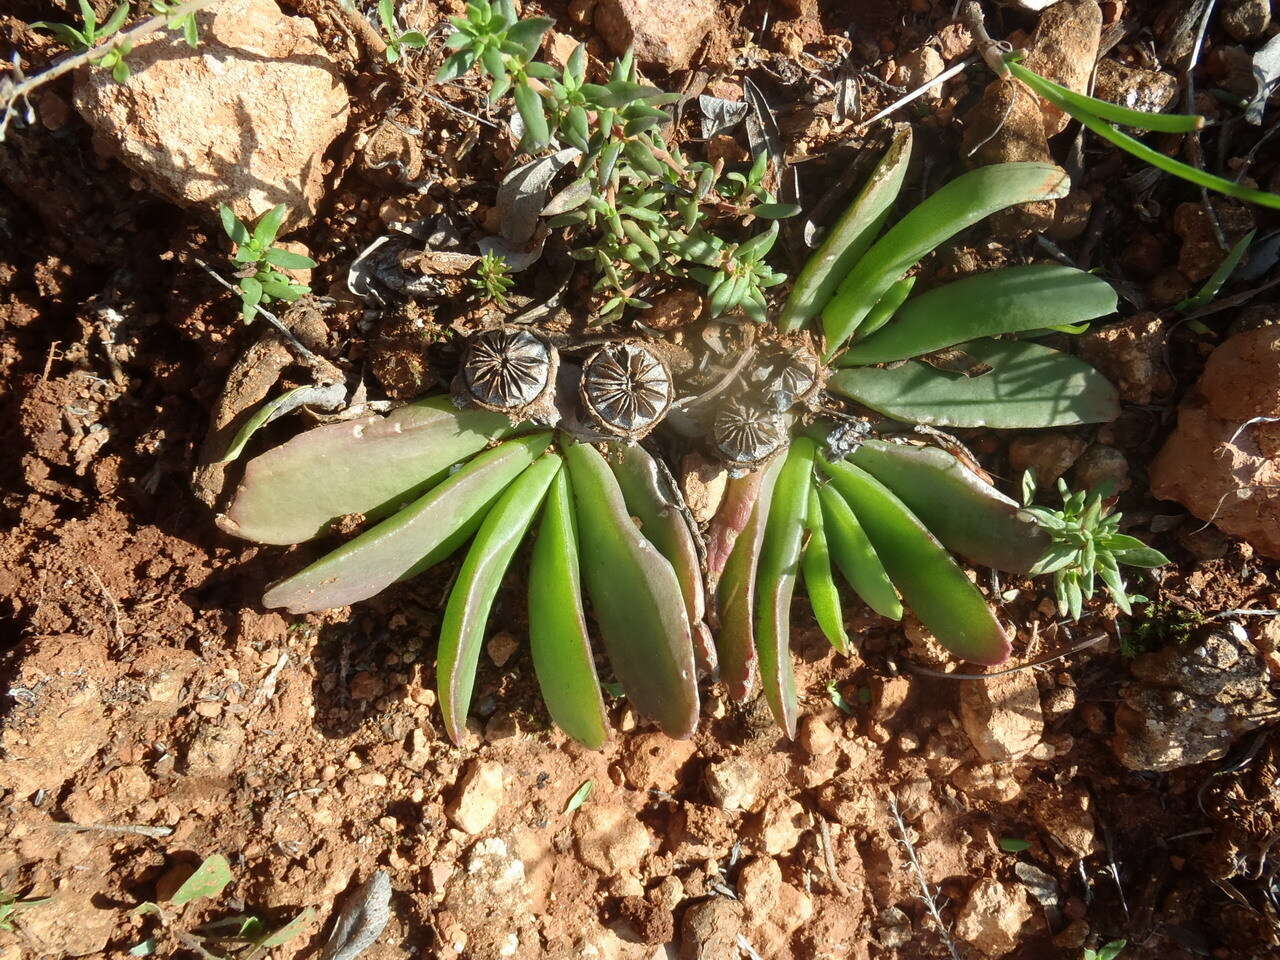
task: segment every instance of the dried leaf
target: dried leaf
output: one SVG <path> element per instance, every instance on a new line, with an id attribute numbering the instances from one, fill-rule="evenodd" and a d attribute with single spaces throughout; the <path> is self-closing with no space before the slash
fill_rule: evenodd
<path id="1" fill-rule="evenodd" d="M 390 919 L 390 900 L 392 891 L 389 874 L 379 869 L 362 885 L 351 894 L 344 903 L 321 955 L 321 960 L 353 960 L 377 940 Z"/>
<path id="2" fill-rule="evenodd" d="M 703 138 L 708 140 L 717 135 L 730 133 L 747 115 L 750 105 L 741 101 L 733 101 L 704 94 L 698 97 L 699 106 L 703 114 L 701 134 Z"/>
<path id="3" fill-rule="evenodd" d="M 226 858 L 220 854 L 215 854 L 206 858 L 195 871 L 179 888 L 168 901 L 175 906 L 181 906 L 197 899 L 217 896 L 232 880 L 229 864 Z"/>
<path id="4" fill-rule="evenodd" d="M 583 805 L 591 793 L 594 787 L 594 780 L 587 780 L 580 786 L 570 798 L 567 803 L 564 812 L 566 815 L 572 813 Z"/>
<path id="5" fill-rule="evenodd" d="M 495 205 L 503 237 L 515 245 L 523 245 L 533 239 L 541 212 L 547 203 L 550 184 L 556 174 L 581 155 L 577 148 L 565 148 L 554 154 L 528 162 L 509 173 L 499 188 Z"/>
<path id="6" fill-rule="evenodd" d="M 1245 116 L 1247 122 L 1256 125 L 1261 125 L 1267 100 L 1280 80 L 1280 35 L 1273 37 L 1252 56 L 1252 71 L 1257 87 L 1255 92 L 1247 106 Z"/>

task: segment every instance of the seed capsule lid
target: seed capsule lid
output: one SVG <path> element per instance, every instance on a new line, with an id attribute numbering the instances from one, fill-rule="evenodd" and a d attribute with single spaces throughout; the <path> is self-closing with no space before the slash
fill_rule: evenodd
<path id="1" fill-rule="evenodd" d="M 553 403 L 558 356 L 557 351 L 545 338 L 526 327 L 502 326 L 479 332 L 469 337 L 461 365 L 453 384 L 453 398 L 461 406 L 475 406 L 506 414 L 515 421 L 528 420 L 553 425 L 558 419 Z"/>
<path id="2" fill-rule="evenodd" d="M 746 469 L 758 466 L 775 454 L 787 444 L 786 420 L 774 411 L 734 399 L 721 406 L 712 421 L 712 440 L 716 453 L 732 468 Z"/>
<path id="3" fill-rule="evenodd" d="M 761 404 L 768 409 L 781 413 L 797 405 L 809 406 L 820 390 L 822 378 L 822 365 L 807 335 L 784 342 L 773 343 L 763 347 L 748 379 Z"/>
<path id="4" fill-rule="evenodd" d="M 604 345 L 585 361 L 580 384 L 580 398 L 586 419 L 605 433 L 632 441 L 640 439 L 656 426 L 666 414 L 674 398 L 674 387 L 670 370 L 664 361 L 640 342 L 624 341 Z"/>

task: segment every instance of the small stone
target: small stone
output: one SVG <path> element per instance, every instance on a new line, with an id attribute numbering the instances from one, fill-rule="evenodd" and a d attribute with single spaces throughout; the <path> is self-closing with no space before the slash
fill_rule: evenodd
<path id="1" fill-rule="evenodd" d="M 1052 943 L 1060 948 L 1075 952 L 1082 949 L 1090 933 L 1090 927 L 1086 919 L 1079 919 L 1070 921 L 1064 929 L 1054 936 Z"/>
<path id="2" fill-rule="evenodd" d="M 736 885 L 736 890 L 740 900 L 746 907 L 749 918 L 763 918 L 771 915 L 778 903 L 781 889 L 783 885 L 781 870 L 777 862 L 769 857 L 757 857 L 747 862 L 739 873 Z"/>
<path id="3" fill-rule="evenodd" d="M 187 775 L 199 777 L 216 777 L 229 775 L 235 768 L 237 758 L 245 740 L 245 730 L 234 722 L 220 724 L 206 720 L 200 725 L 185 752 L 183 766 Z"/>
<path id="4" fill-rule="evenodd" d="M 900 59 L 892 82 L 909 90 L 914 90 L 928 83 L 944 71 L 946 65 L 941 55 L 932 47 L 926 46 L 909 53 Z M 936 99 L 940 96 L 942 88 L 941 83 L 928 88 L 924 96 L 929 99 Z"/>
<path id="5" fill-rule="evenodd" d="M 1048 231 L 1049 238 L 1058 243 L 1065 243 L 1078 239 L 1085 231 L 1088 225 L 1094 201 L 1092 194 L 1088 190 L 1072 189 L 1067 196 L 1057 201 L 1054 208 L 1054 220 Z"/>
<path id="6" fill-rule="evenodd" d="M 1160 71 L 1131 67 L 1108 58 L 1098 62 L 1094 93 L 1095 97 L 1139 112 L 1161 113 L 1172 103 L 1178 91 L 1179 85 L 1177 77 Z"/>
<path id="7" fill-rule="evenodd" d="M 644 325 L 660 331 L 670 331 L 686 326 L 698 320 L 702 313 L 704 304 L 702 295 L 695 289 L 683 286 L 661 292 L 648 298 L 650 306 L 636 314 L 636 321 Z"/>
<path id="8" fill-rule="evenodd" d="M 806 715 L 801 721 L 798 733 L 797 739 L 801 747 L 811 756 L 823 756 L 831 752 L 836 747 L 837 737 L 825 720 L 815 715 Z"/>
<path id="9" fill-rule="evenodd" d="M 1040 828 L 1069 852 L 1075 861 L 1093 854 L 1096 844 L 1091 796 L 1085 790 L 1073 786 L 1065 788 L 1060 794 L 1050 792 L 1034 798 L 1031 805 L 1032 814 Z"/>
<path id="10" fill-rule="evenodd" d="M 1042 14 L 1033 34 L 1030 51 L 1024 60 L 1027 68 L 1080 94 L 1084 94 L 1098 53 L 1102 23 L 1102 11 L 1096 0 L 1060 0 Z M 1043 99 L 1041 103 L 1046 136 L 1051 138 L 1065 129 L 1071 117 Z"/>
<path id="11" fill-rule="evenodd" d="M 907 781 L 897 786 L 894 792 L 901 814 L 908 823 L 914 823 L 936 805 L 932 795 L 932 781 L 921 778 Z"/>
<path id="12" fill-rule="evenodd" d="M 628 740 L 620 767 L 628 783 L 633 789 L 642 790 L 656 789 L 671 793 L 678 783 L 680 770 L 694 754 L 696 748 L 693 742 L 688 740 L 674 740 L 658 732 L 653 732 L 639 735 Z"/>
<path id="13" fill-rule="evenodd" d="M 475 835 L 484 831 L 493 821 L 502 803 L 504 788 L 504 771 L 502 765 L 494 761 L 472 760 L 468 765 L 453 797 L 446 806 L 446 813 L 452 823 L 468 834 Z"/>
<path id="14" fill-rule="evenodd" d="M 747 810 L 754 804 L 760 782 L 759 768 L 755 762 L 739 757 L 735 757 L 709 765 L 704 772 L 703 780 L 709 799 L 719 808 L 726 811 Z"/>
<path id="15" fill-rule="evenodd" d="M 221 715 L 223 708 L 222 704 L 216 701 L 198 701 L 193 708 L 196 714 L 202 717 L 210 719 L 215 719 Z"/>
<path id="16" fill-rule="evenodd" d="M 1222 8 L 1219 21 L 1228 34 L 1237 41 L 1244 42 L 1259 38 L 1265 33 L 1271 21 L 1271 0 L 1231 0 Z"/>
<path id="17" fill-rule="evenodd" d="M 1042 700 L 1042 708 L 1046 718 L 1051 722 L 1060 719 L 1073 711 L 1077 702 L 1077 695 L 1074 688 L 1066 687 L 1056 687 L 1045 694 Z"/>
<path id="18" fill-rule="evenodd" d="M 312 19 L 285 15 L 273 0 L 227 0 L 201 13 L 201 42 L 198 50 L 174 45 L 163 31 L 138 41 L 128 57 L 134 72 L 127 83 L 116 83 L 108 71 L 85 71 L 76 75 L 75 106 L 101 140 L 109 144 L 155 191 L 185 206 L 202 208 L 211 216 L 219 203 L 228 204 L 236 215 L 250 224 L 281 201 L 289 207 L 292 225 L 310 218 L 327 183 L 323 153 L 346 128 L 349 105 L 340 70 L 320 40 Z"/>
<path id="19" fill-rule="evenodd" d="M 1086 450 L 1087 441 L 1075 435 L 1055 432 L 1043 432 L 1034 434 L 1018 435 L 1009 445 L 1009 464 L 1019 476 L 1027 469 L 1033 470 L 1038 487 L 1051 489 L 1056 483 Z"/>
<path id="20" fill-rule="evenodd" d="M 376 700 L 384 691 L 384 683 L 380 676 L 374 673 L 366 671 L 357 672 L 351 679 L 350 686 L 350 694 L 353 699 L 359 701 L 369 701 Z"/>
<path id="21" fill-rule="evenodd" d="M 123 806 L 133 806 L 149 797 L 151 792 L 151 780 L 141 766 L 130 765 L 113 769 L 103 779 L 104 796 L 109 802 Z"/>
<path id="22" fill-rule="evenodd" d="M 609 877 L 634 873 L 649 852 L 652 844 L 652 838 L 649 832 L 630 809 L 622 805 L 588 804 L 577 813 L 573 827 L 578 858 L 586 865 Z"/>
<path id="23" fill-rule="evenodd" d="M 805 810 L 797 801 L 785 796 L 773 795 L 766 802 L 764 809 L 758 819 L 755 832 L 761 843 L 763 850 L 769 855 L 778 856 L 791 850 L 798 842 L 807 825 L 807 816 Z"/>
<path id="24" fill-rule="evenodd" d="M 722 461 L 714 461 L 696 452 L 685 455 L 681 461 L 681 491 L 695 521 L 699 523 L 707 523 L 713 518 L 723 499 L 728 480 L 728 471 Z"/>
<path id="25" fill-rule="evenodd" d="M 516 640 L 510 633 L 500 632 L 489 639 L 486 645 L 487 652 L 492 662 L 498 667 L 504 667 L 518 649 L 518 644 Z"/>
<path id="26" fill-rule="evenodd" d="M 430 740 L 423 729 L 415 729 L 409 734 L 408 743 L 408 754 L 402 760 L 403 765 L 412 771 L 419 772 L 425 768 L 430 758 Z"/>
<path id="27" fill-rule="evenodd" d="M 1002 765 L 989 764 L 958 767 L 952 772 L 950 778 L 951 783 L 962 793 L 973 798 L 995 803 L 1009 803 L 1016 799 L 1022 792 L 1021 786 Z"/>
<path id="28" fill-rule="evenodd" d="M 723 960 L 738 953 L 737 938 L 742 927 L 743 908 L 740 903 L 726 897 L 717 897 L 691 905 L 685 912 L 681 924 L 680 960 Z"/>
<path id="29" fill-rule="evenodd" d="M 909 916 L 899 908 L 891 906 L 880 912 L 875 930 L 875 936 L 881 947 L 888 950 L 903 947 L 913 939 L 914 933 Z"/>
<path id="30" fill-rule="evenodd" d="M 1164 320 L 1158 314 L 1148 312 L 1136 314 L 1119 322 L 1093 329 L 1078 338 L 1080 356 L 1099 370 L 1116 386 L 1122 399 L 1132 404 L 1146 405 L 1171 393 L 1175 385 L 1165 363 L 1165 347 L 1167 336 Z"/>
<path id="31" fill-rule="evenodd" d="M 695 52 L 715 23 L 717 8 L 713 0 L 598 0 L 594 8 L 594 20 L 597 31 L 614 53 L 620 55 L 633 48 L 638 62 L 645 66 L 653 65 L 670 72 L 687 68 Z"/>
<path id="32" fill-rule="evenodd" d="M 955 935 L 989 957 L 997 958 L 1009 953 L 1018 946 L 1022 925 L 1032 917 L 1032 910 L 1023 887 L 1015 884 L 1003 884 L 991 879 L 981 879 L 973 886 L 964 905 L 957 914 L 954 931 Z"/>
<path id="33" fill-rule="evenodd" d="M 1043 724 L 1038 687 L 1031 671 L 1019 671 L 984 680 L 965 682 L 960 690 L 960 715 L 963 727 L 978 754 L 987 761 L 1002 761 L 1014 759 L 1027 753 L 1040 740 L 1043 733 Z"/>
<path id="34" fill-rule="evenodd" d="M 1076 489 L 1083 489 L 1091 491 L 1108 491 L 1108 496 L 1114 496 L 1130 488 L 1130 468 L 1127 458 L 1119 449 L 1105 444 L 1095 443 L 1088 447 L 1076 462 L 1073 469 L 1074 485 Z"/>

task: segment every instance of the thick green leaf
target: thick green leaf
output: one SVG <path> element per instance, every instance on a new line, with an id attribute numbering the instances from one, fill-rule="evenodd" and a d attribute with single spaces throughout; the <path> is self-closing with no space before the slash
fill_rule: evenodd
<path id="1" fill-rule="evenodd" d="M 816 445 L 809 437 L 797 437 L 792 442 L 776 484 L 766 522 L 764 540 L 760 554 L 755 609 L 757 625 L 756 645 L 763 691 L 774 717 L 790 739 L 796 734 L 797 699 L 793 664 L 790 651 L 790 606 L 801 554 Z"/>
<path id="2" fill-rule="evenodd" d="M 600 453 L 588 444 L 572 443 L 565 451 L 575 506 L 581 551 L 582 573 L 611 665 L 636 710 L 655 719 L 666 734 L 680 740 L 691 736 L 698 720 L 699 701 L 690 627 L 678 578 L 673 568 L 633 523 L 617 481 Z"/>
<path id="3" fill-rule="evenodd" d="M 805 327 L 821 311 L 845 276 L 869 248 L 882 227 L 901 188 L 909 162 L 912 146 L 911 128 L 905 125 L 896 135 L 861 191 L 802 269 L 782 310 L 778 325 L 785 333 Z"/>
<path id="4" fill-rule="evenodd" d="M 972 378 L 943 372 L 919 361 L 909 361 L 892 369 L 856 368 L 839 371 L 829 379 L 827 388 L 892 418 L 908 422 L 952 427 L 1037 428 L 1110 421 L 1120 414 L 1115 388 L 1091 366 L 1076 357 L 1031 342 L 986 340 L 965 344 L 963 350 L 976 360 L 992 365 L 992 371 Z"/>
<path id="5" fill-rule="evenodd" d="M 731 482 L 715 522 L 725 519 L 723 531 L 737 530 L 730 539 L 727 535 L 710 539 L 708 551 L 709 560 L 714 557 L 717 541 L 721 544 L 719 553 L 728 553 L 714 587 L 719 619 L 716 641 L 721 679 L 730 697 L 739 701 L 745 700 L 753 688 L 757 665 L 755 637 L 755 596 L 758 567 L 766 523 L 775 485 L 785 458 L 779 454 L 755 473 Z M 744 511 L 748 518 L 743 525 L 737 526 Z"/>
<path id="6" fill-rule="evenodd" d="M 970 276 L 934 289 L 905 303 L 885 328 L 847 349 L 838 360 L 842 366 L 890 362 L 914 357 L 982 337 L 1016 333 L 1088 321 L 1116 312 L 1117 294 L 1106 281 L 1078 269 L 1056 264 L 1023 265 Z"/>
<path id="7" fill-rule="evenodd" d="M 532 659 L 542 695 L 552 719 L 560 729 L 589 748 L 599 749 L 608 738 L 605 711 L 591 649 L 582 605 L 577 534 L 574 523 L 567 471 L 558 472 L 548 493 L 532 555 L 529 576 L 529 633 Z"/>
<path id="8" fill-rule="evenodd" d="M 213 854 L 205 859 L 169 899 L 169 903 L 175 906 L 181 906 L 197 899 L 215 897 L 231 882 L 232 878 L 227 858 L 220 854 Z"/>
<path id="9" fill-rule="evenodd" d="M 897 591 L 858 519 L 849 505 L 829 484 L 820 484 L 818 491 L 829 549 L 845 579 L 863 601 L 876 613 L 889 619 L 900 620 L 903 615 L 903 608 Z"/>
<path id="10" fill-rule="evenodd" d="M 802 558 L 802 570 L 805 588 L 816 620 L 827 639 L 838 652 L 847 655 L 849 642 L 844 626 L 843 609 L 833 576 L 822 516 L 822 510 L 816 484 L 810 483 L 806 524 L 809 536 Z"/>
<path id="11" fill-rule="evenodd" d="M 827 361 L 858 328 L 878 300 L 924 256 L 953 235 L 991 214 L 1014 204 L 1063 197 L 1071 186 L 1066 173 L 1053 164 L 1023 162 L 988 165 L 965 173 L 939 189 L 902 218 L 858 261 L 822 311 Z"/>
<path id="12" fill-rule="evenodd" d="M 909 276 L 896 281 L 879 299 L 874 307 L 868 313 L 858 330 L 858 338 L 866 338 L 892 320 L 909 295 L 916 282 L 916 276 Z"/>
<path id="13" fill-rule="evenodd" d="M 853 510 L 907 606 L 947 649 L 966 659 L 983 664 L 997 664 L 1009 657 L 1010 640 L 983 596 L 941 544 L 889 489 L 856 465 L 820 460 L 820 467 Z"/>
<path id="14" fill-rule="evenodd" d="M 479 656 L 492 603 L 509 564 L 540 508 L 547 489 L 561 468 L 561 457 L 548 451 L 510 484 L 487 514 L 462 565 L 447 604 L 441 628 L 437 660 L 437 687 L 445 728 L 454 743 L 460 744 L 465 733 L 466 718 L 472 695 Z"/>
<path id="15" fill-rule="evenodd" d="M 424 558 L 433 566 L 459 547 L 504 489 L 548 447 L 552 435 L 543 432 L 510 440 L 474 458 L 463 468 L 405 508 L 268 590 L 262 601 L 266 607 L 286 607 L 296 614 L 351 604 L 373 596 L 406 575 L 425 569 Z"/>
<path id="16" fill-rule="evenodd" d="M 700 675 L 713 674 L 716 665 L 714 645 L 705 622 L 706 606 L 702 566 L 693 532 L 684 514 L 677 506 L 674 494 L 654 459 L 639 444 L 631 444 L 612 466 L 630 513 L 639 521 L 641 531 L 672 565 L 680 583 L 693 636 L 695 657 Z"/>
<path id="17" fill-rule="evenodd" d="M 518 82 L 514 89 L 515 101 L 525 129 L 522 144 L 528 149 L 535 149 L 547 143 L 551 138 L 541 96 L 526 82 Z"/>
<path id="18" fill-rule="evenodd" d="M 847 458 L 887 486 L 946 547 L 974 563 L 1025 576 L 1050 544 L 1050 536 L 1033 517 L 943 449 L 868 440 Z"/>
<path id="19" fill-rule="evenodd" d="M 407 404 L 388 415 L 318 426 L 251 460 L 220 527 L 230 534 L 264 543 L 289 544 L 306 541 L 325 531 L 333 521 L 348 514 L 385 515 L 438 482 L 451 465 L 483 449 L 489 442 L 512 432 L 508 418 L 485 410 L 457 410 L 447 396 Z"/>

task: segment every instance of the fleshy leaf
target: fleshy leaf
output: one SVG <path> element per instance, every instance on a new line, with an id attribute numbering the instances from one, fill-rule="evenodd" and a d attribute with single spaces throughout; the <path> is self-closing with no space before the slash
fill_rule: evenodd
<path id="1" fill-rule="evenodd" d="M 809 536 L 803 553 L 801 565 L 805 587 L 816 621 L 828 640 L 839 653 L 847 654 L 849 642 L 844 626 L 843 609 L 833 576 L 828 546 L 824 530 L 821 505 L 815 483 L 810 483 L 806 523 Z"/>
<path id="2" fill-rule="evenodd" d="M 946 547 L 972 562 L 1025 576 L 1050 544 L 1050 538 L 1034 517 L 962 464 L 956 457 L 937 447 L 921 447 L 869 439 L 847 458 L 887 486 Z"/>
<path id="3" fill-rule="evenodd" d="M 765 473 L 761 468 L 739 477 L 732 477 L 728 480 L 724 496 L 704 535 L 706 546 L 707 591 L 714 596 L 720 577 L 740 535 L 751 519 Z"/>
<path id="4" fill-rule="evenodd" d="M 579 533 L 582 573 L 610 663 L 636 710 L 655 719 L 666 734 L 680 740 L 690 737 L 697 725 L 699 701 L 690 627 L 678 579 L 672 566 L 640 532 L 632 520 L 618 483 L 601 454 L 588 444 L 572 443 L 565 450 Z"/>
<path id="5" fill-rule="evenodd" d="M 231 504 L 219 525 L 226 532 L 263 543 L 290 544 L 306 541 L 324 532 L 333 521 L 348 514 L 385 515 L 433 486 L 452 464 L 469 457 L 513 429 L 505 416 L 481 410 L 456 410 L 446 396 L 411 403 L 386 416 L 318 426 L 250 460 Z"/>
<path id="6" fill-rule="evenodd" d="M 774 717 L 789 738 L 795 738 L 798 703 L 790 647 L 790 607 L 796 576 L 799 569 L 816 445 L 808 437 L 799 437 L 793 440 L 777 480 L 768 514 L 759 563 L 755 609 L 757 624 L 756 646 L 763 690 Z"/>
<path id="7" fill-rule="evenodd" d="M 955 178 L 910 211 L 861 258 L 840 285 L 835 295 L 822 311 L 827 361 L 831 358 L 858 327 L 883 294 L 925 255 L 960 231 L 992 213 L 1018 203 L 1064 197 L 1070 186 L 1066 173 L 1053 164 L 1024 162 L 985 165 Z"/>
<path id="8" fill-rule="evenodd" d="M 715 590 L 719 621 L 716 639 L 721 678 L 730 697 L 739 701 L 745 700 L 753 688 L 757 666 L 755 635 L 755 600 L 757 573 L 766 523 L 774 488 L 785 458 L 780 454 L 752 475 L 755 479 L 749 486 L 739 486 L 737 493 L 751 492 L 747 521 L 736 536 Z M 739 514 L 747 501 L 744 494 L 733 508 Z M 726 508 L 735 480 L 731 482 L 721 513 Z"/>
<path id="9" fill-rule="evenodd" d="M 831 484 L 853 510 L 907 606 L 946 648 L 962 658 L 983 664 L 998 664 L 1007 658 L 1011 648 L 1009 639 L 986 600 L 942 545 L 889 489 L 856 465 L 820 461 L 821 469 L 831 480 Z"/>
<path id="10" fill-rule="evenodd" d="M 620 460 L 612 466 L 630 513 L 639 520 L 641 531 L 672 565 L 680 582 L 694 640 L 694 651 L 700 677 L 712 674 L 716 667 L 715 648 L 705 622 L 706 608 L 702 567 L 693 532 L 684 514 L 675 503 L 674 495 L 652 456 L 636 443 L 627 447 Z"/>
<path id="11" fill-rule="evenodd" d="M 808 260 L 798 276 L 778 321 L 779 328 L 785 332 L 804 328 L 823 308 L 848 272 L 869 248 L 882 227 L 902 186 L 912 151 L 912 135 L 910 126 L 903 126 L 857 196 Z"/>
<path id="12" fill-rule="evenodd" d="M 821 484 L 818 491 L 829 549 L 846 580 L 862 600 L 876 613 L 889 619 L 901 620 L 903 609 L 898 593 L 861 524 L 848 503 L 828 484 Z"/>
<path id="13" fill-rule="evenodd" d="M 168 900 L 173 906 L 181 906 L 197 899 L 215 897 L 231 882 L 232 877 L 227 859 L 222 854 L 213 854 L 205 859 Z"/>
<path id="14" fill-rule="evenodd" d="M 475 528 L 501 492 L 547 448 L 551 434 L 544 432 L 510 440 L 479 456 L 415 502 L 267 591 L 262 601 L 266 607 L 287 607 L 291 612 L 300 613 L 346 605 L 371 597 L 396 581 L 441 561 L 460 546 Z"/>
<path id="15" fill-rule="evenodd" d="M 827 388 L 897 420 L 949 427 L 1040 428 L 1110 421 L 1120 414 L 1116 389 L 1093 367 L 1073 356 L 1031 342 L 985 340 L 965 344 L 963 350 L 974 359 L 994 367 L 985 375 L 968 378 L 945 373 L 915 360 L 890 369 L 858 368 L 841 370 L 831 377 Z"/>
<path id="16" fill-rule="evenodd" d="M 488 512 L 476 535 L 451 592 L 442 621 L 437 660 L 437 684 L 444 725 L 454 743 L 461 743 L 474 685 L 476 670 L 492 603 L 509 564 L 539 510 L 547 490 L 561 467 L 561 457 L 549 451 L 511 483 Z"/>
<path id="17" fill-rule="evenodd" d="M 567 472 L 561 469 L 548 492 L 530 562 L 529 583 L 529 636 L 533 663 L 543 697 L 552 718 L 560 729 L 589 748 L 599 749 L 608 737 L 604 705 L 588 636 L 581 595 L 578 545 Z"/>
<path id="18" fill-rule="evenodd" d="M 885 328 L 847 349 L 838 360 L 842 366 L 890 362 L 919 356 L 940 349 L 987 336 L 1015 333 L 1083 322 L 1114 313 L 1118 296 L 1107 282 L 1087 272 L 1055 263 L 1011 267 L 970 276 L 934 289 L 905 303 Z"/>

